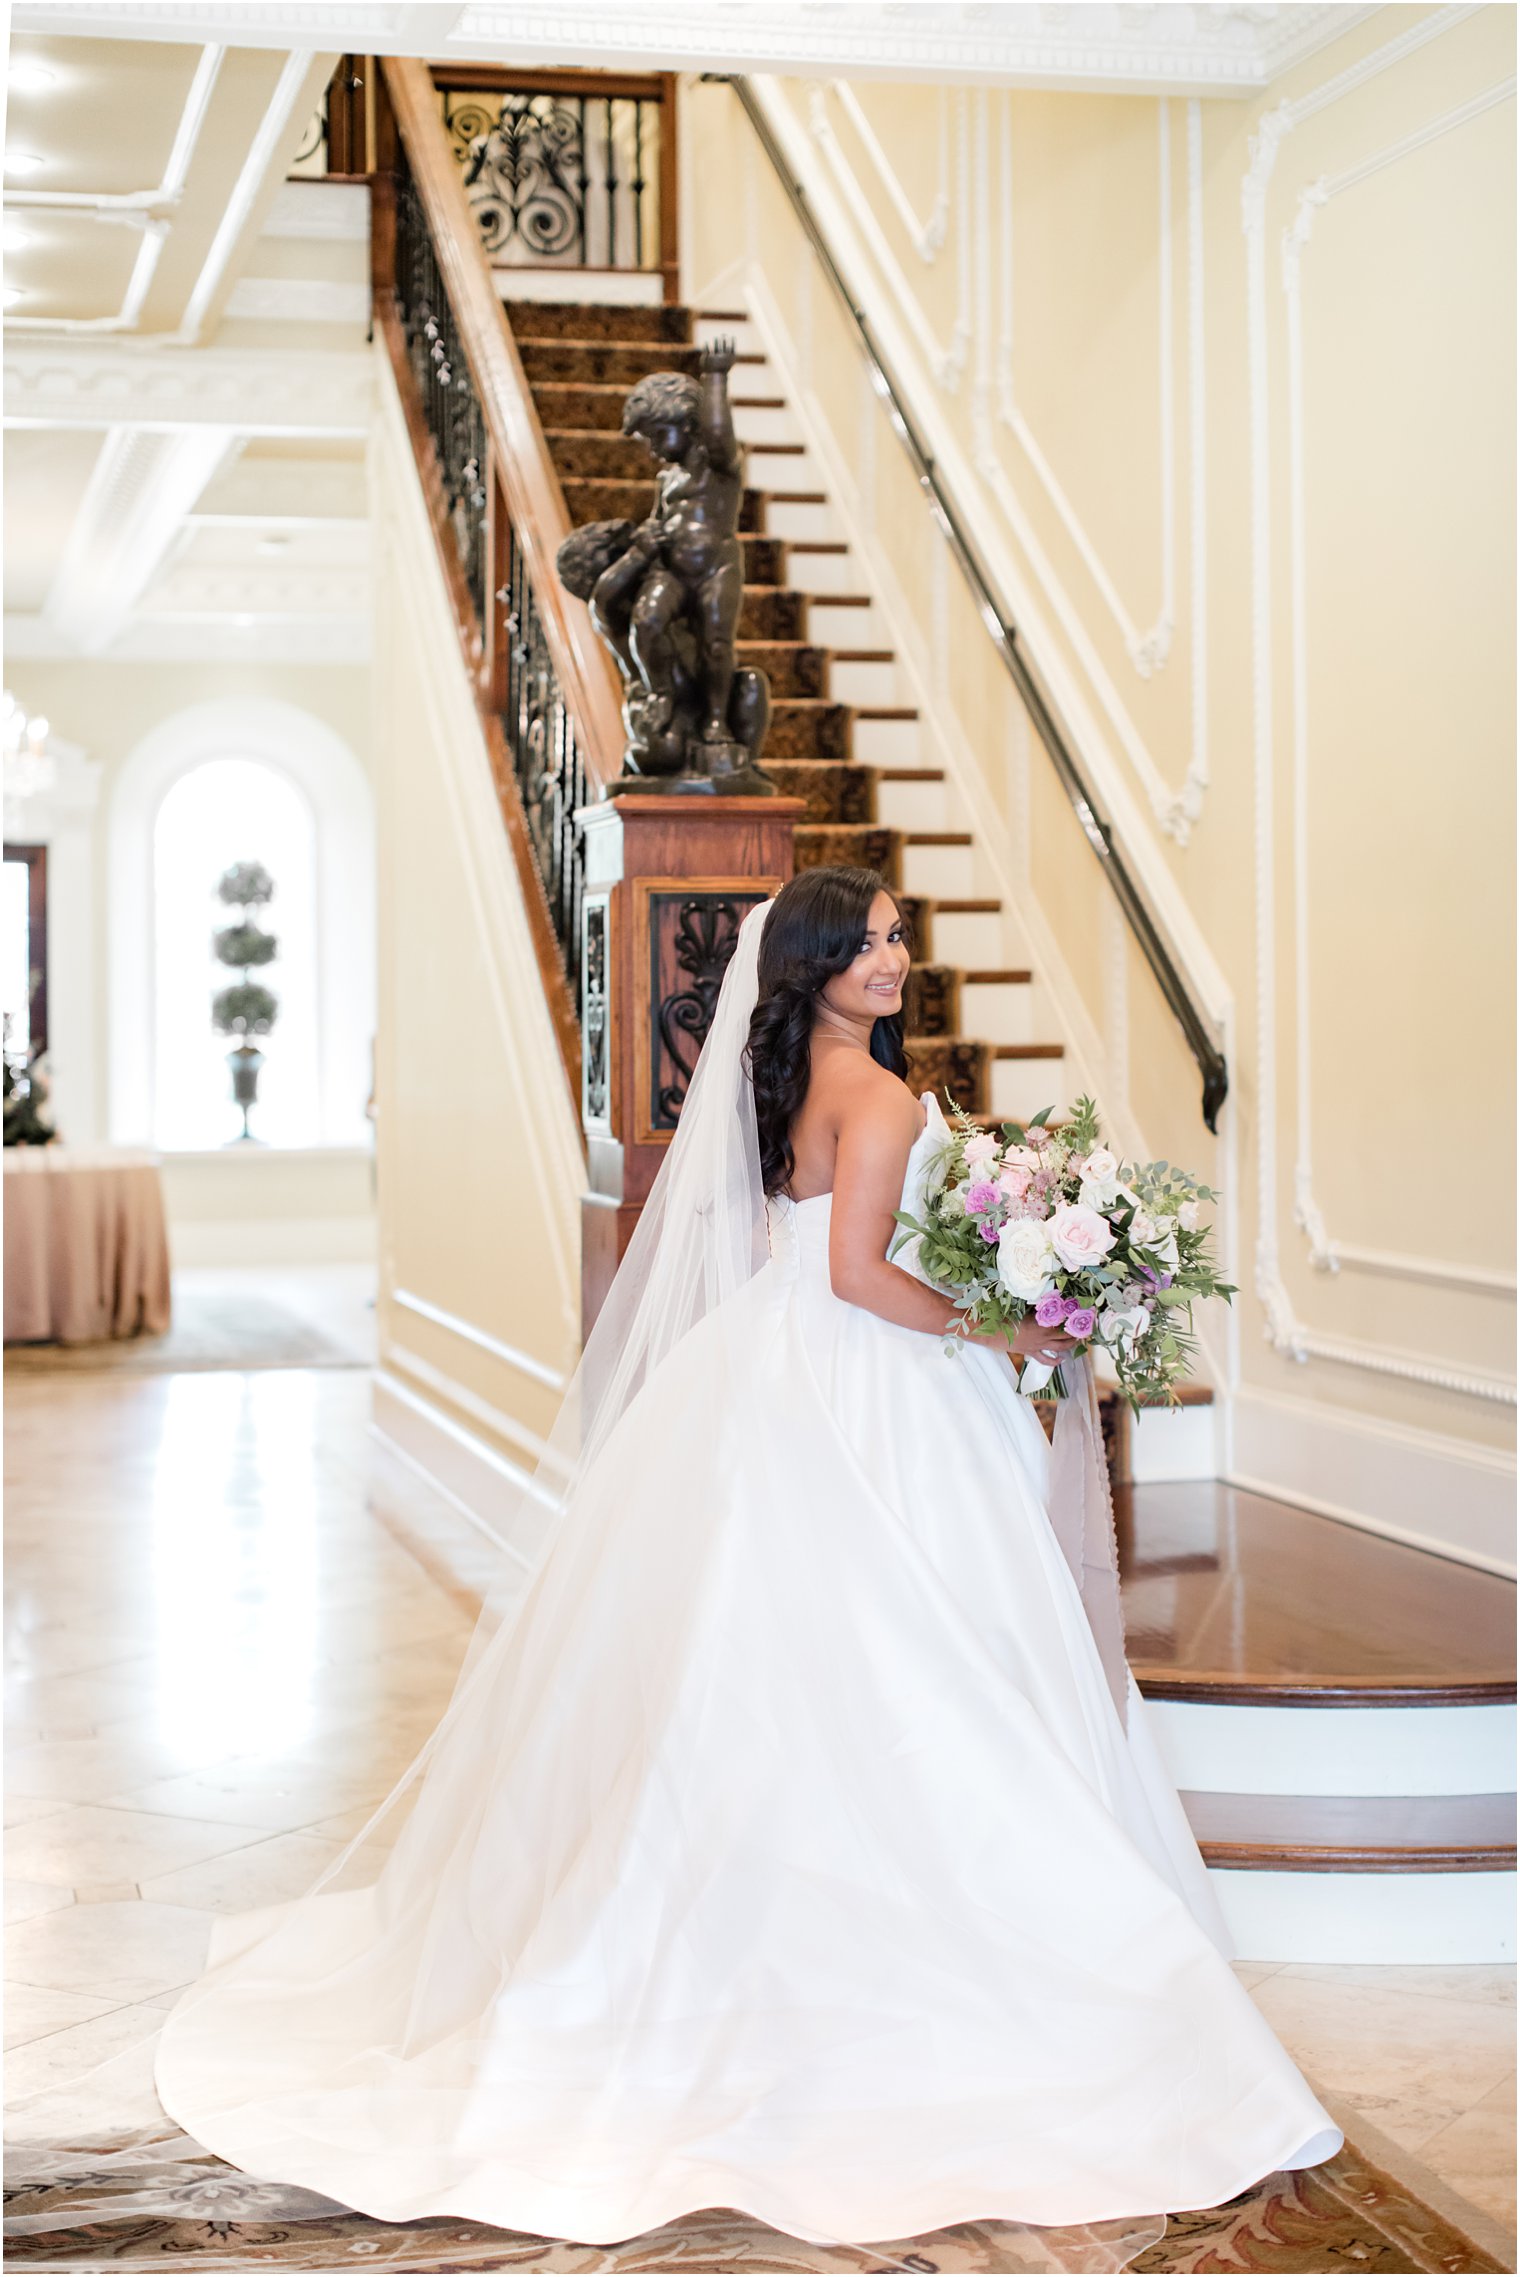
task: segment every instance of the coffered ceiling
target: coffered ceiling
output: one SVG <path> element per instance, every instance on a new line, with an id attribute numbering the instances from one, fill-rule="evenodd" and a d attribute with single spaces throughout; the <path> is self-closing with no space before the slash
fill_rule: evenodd
<path id="1" fill-rule="evenodd" d="M 366 537 L 362 456 L 369 402 L 367 193 L 361 185 L 286 179 L 336 57 L 315 49 L 241 48 L 217 41 L 76 37 L 55 28 L 16 34 L 11 45 L 5 154 L 5 636 L 8 653 L 139 658 L 272 656 L 338 658 L 362 653 L 367 638 Z"/>

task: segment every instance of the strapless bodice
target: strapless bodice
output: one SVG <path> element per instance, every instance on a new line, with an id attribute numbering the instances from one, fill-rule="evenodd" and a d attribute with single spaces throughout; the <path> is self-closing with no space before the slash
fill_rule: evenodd
<path id="1" fill-rule="evenodd" d="M 767 1204 L 768 1235 L 771 1257 L 786 1275 L 827 1276 L 832 1193 L 795 1200 L 785 1195 L 771 1196 Z M 923 1095 L 924 1126 L 910 1149 L 899 1208 L 918 1216 L 929 1168 L 950 1130 L 934 1094 Z M 910 1262 L 900 1255 L 896 1261 L 911 1270 Z M 894 1227 L 890 1240 L 895 1243 L 900 1229 Z"/>

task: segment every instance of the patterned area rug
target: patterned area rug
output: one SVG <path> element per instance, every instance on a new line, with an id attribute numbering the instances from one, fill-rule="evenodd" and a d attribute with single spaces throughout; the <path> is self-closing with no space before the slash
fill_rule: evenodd
<path id="1" fill-rule="evenodd" d="M 198 2271 L 271 2268 L 310 2273 L 360 2265 L 405 2277 L 444 2272 L 691 2272 L 855 2272 L 860 2277 L 1042 2269 L 1111 2271 L 1123 2265 L 1093 2233 L 1044 2231 L 1050 2258 L 1030 2259 L 1032 2233 L 992 2222 L 967 2224 L 916 2239 L 866 2246 L 817 2247 L 801 2244 L 735 2212 L 712 2211 L 614 2246 L 572 2245 L 446 2218 L 391 2225 L 350 2213 L 283 2222 L 177 2219 L 91 2221 L 91 2203 L 119 2191 L 119 2176 L 103 2184 L 77 2168 L 66 2180 L 33 2179 L 7 2190 L 7 2262 L 121 2272 L 178 2264 Z M 1167 2272 L 1377 2272 L 1501 2272 L 1512 2269 L 1347 2140 L 1338 2156 L 1315 2169 L 1279 2174 L 1220 2208 L 1171 2215 L 1165 2236 L 1126 2265 L 1141 2277 Z M 208 2155 L 203 2162 L 207 2181 L 227 2170 Z"/>

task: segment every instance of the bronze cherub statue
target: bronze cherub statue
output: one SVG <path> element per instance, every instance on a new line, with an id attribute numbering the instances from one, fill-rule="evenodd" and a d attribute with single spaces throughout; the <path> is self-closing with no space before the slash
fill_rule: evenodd
<path id="1" fill-rule="evenodd" d="M 624 405 L 623 433 L 642 439 L 660 464 L 654 509 L 641 525 L 626 520 L 589 524 L 573 532 L 560 548 L 556 563 L 565 589 L 588 603 L 596 629 L 612 653 L 625 683 L 626 771 L 612 792 L 630 789 L 773 794 L 776 787 L 758 763 L 770 715 L 769 683 L 763 671 L 735 667 L 735 634 L 743 590 L 743 556 L 738 531 L 743 469 L 726 388 L 735 353 L 732 340 L 718 339 L 702 352 L 700 381 L 684 373 L 653 373 L 638 382 Z"/>

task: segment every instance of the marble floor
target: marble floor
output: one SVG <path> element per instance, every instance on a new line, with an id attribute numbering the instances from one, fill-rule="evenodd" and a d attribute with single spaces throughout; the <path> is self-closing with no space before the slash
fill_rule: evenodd
<path id="1" fill-rule="evenodd" d="M 7 1705 L 5 2030 L 9 2099 L 71 2089 L 147 2041 L 180 1988 L 198 1973 L 212 1917 L 302 1891 L 396 1780 L 442 1709 L 472 1624 L 483 1541 L 399 1462 L 376 1457 L 367 1372 L 356 1368 L 168 1375 L 18 1373 L 7 1385 Z M 1507 2228 L 1515 2219 L 1513 1970 L 1238 1964 L 1236 1969 L 1276 2033 L 1350 2128 L 1358 2116 Z"/>

